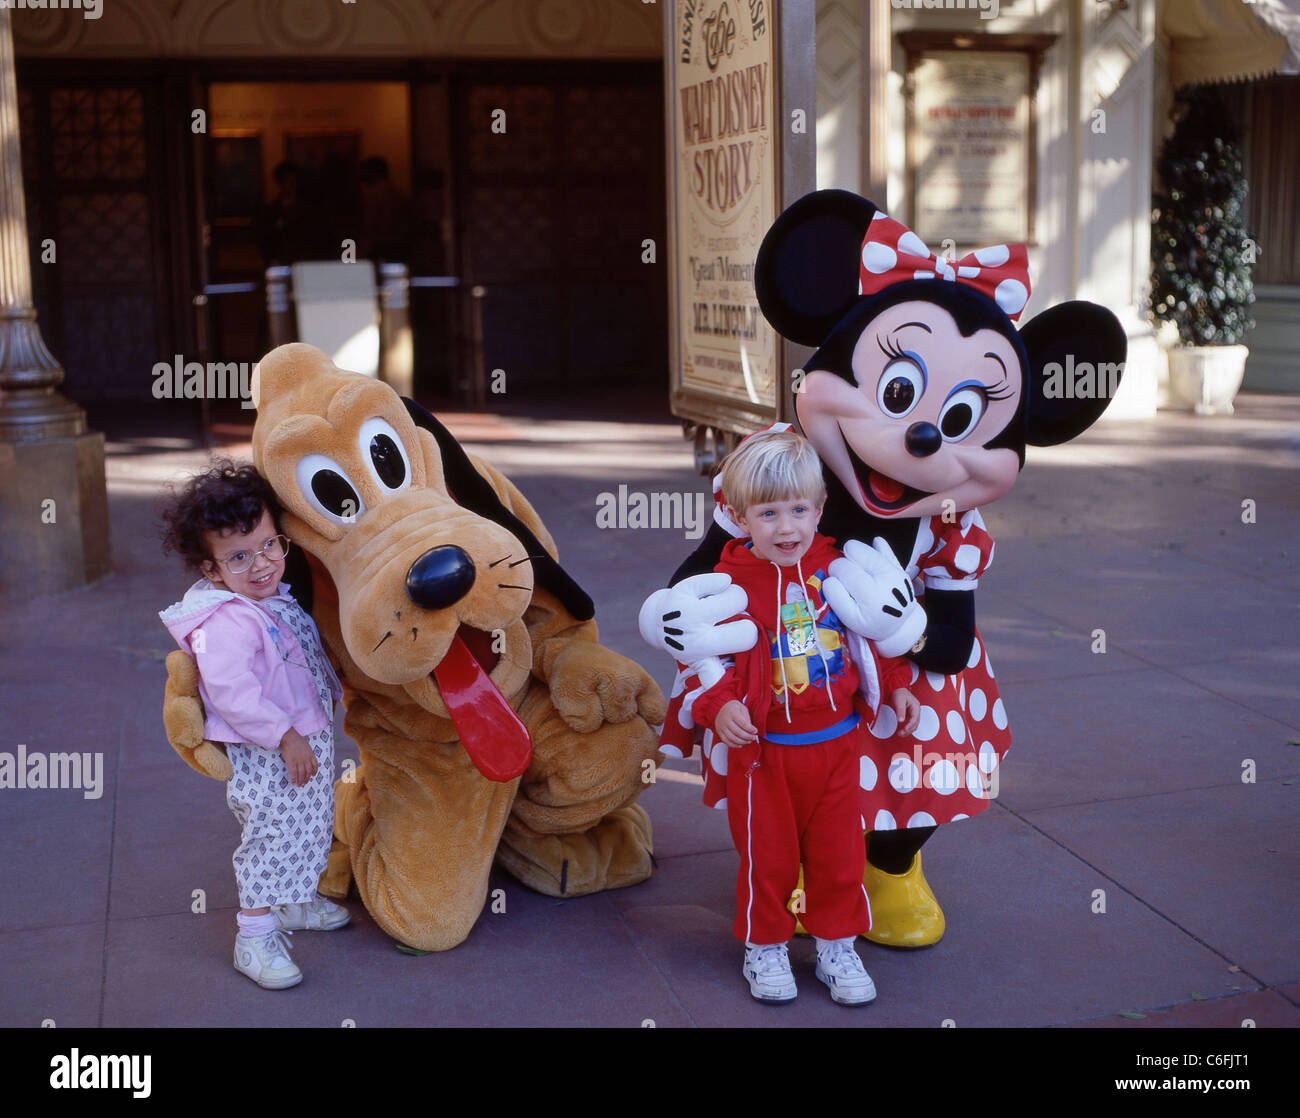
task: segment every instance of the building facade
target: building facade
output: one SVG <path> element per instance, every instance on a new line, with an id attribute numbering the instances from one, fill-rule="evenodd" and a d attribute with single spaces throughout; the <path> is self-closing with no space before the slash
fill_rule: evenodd
<path id="1" fill-rule="evenodd" d="M 1250 185 L 1250 226 L 1260 247 L 1254 313 L 1245 387 L 1274 391 L 1300 391 L 1294 356 L 1300 346 L 1300 136 L 1293 123 L 1300 108 L 1300 77 L 1296 77 L 1300 16 L 1286 0 L 1123 0 L 892 0 L 888 5 L 845 0 L 817 0 L 818 183 L 884 195 L 882 205 L 905 222 L 914 220 L 906 181 L 909 87 L 908 38 L 919 33 L 967 35 L 966 50 L 998 36 L 1048 40 L 1037 72 L 1034 236 L 1030 251 L 1034 288 L 1027 315 L 1070 297 L 1098 301 L 1119 315 L 1131 340 L 1125 380 L 1108 416 L 1145 415 L 1166 402 L 1166 347 L 1177 339 L 1157 332 L 1147 311 L 1153 169 L 1159 146 L 1172 127 L 1169 112 L 1175 89 L 1187 82 L 1221 82 L 1243 128 Z"/>
<path id="2" fill-rule="evenodd" d="M 155 363 L 208 346 L 224 360 L 255 360 L 268 343 L 260 275 L 283 246 L 285 215 L 306 197 L 297 228 L 318 237 L 310 252 L 326 255 L 352 231 L 367 238 L 360 164 L 382 157 L 390 200 L 400 200 L 410 221 L 386 234 L 415 277 L 455 279 L 459 287 L 419 286 L 412 292 L 419 389 L 438 396 L 456 394 L 469 289 L 480 286 L 485 365 L 513 373 L 520 388 L 551 392 L 636 375 L 666 382 L 668 309 L 662 268 L 646 267 L 641 245 L 664 238 L 663 16 L 661 5 L 630 0 L 367 0 L 362 4 L 248 0 L 111 0 L 94 20 L 78 9 L 12 12 L 35 296 L 46 338 L 67 369 L 66 393 L 78 400 L 143 398 Z M 1128 369 L 1113 415 L 1150 415 L 1162 401 L 1163 345 L 1146 312 L 1153 166 L 1174 88 L 1183 81 L 1229 81 L 1246 134 L 1261 255 L 1247 386 L 1300 392 L 1291 354 L 1300 349 L 1300 174 L 1294 46 L 1284 18 L 1260 19 L 1283 0 L 815 0 L 807 9 L 816 22 L 816 183 L 863 192 L 909 224 L 932 185 L 915 181 L 916 106 L 925 102 L 932 58 L 956 51 L 1019 52 L 1029 59 L 1032 148 L 1022 177 L 1035 283 L 1029 314 L 1068 298 L 1087 298 L 1114 309 L 1131 338 Z M 995 199 L 1019 189 L 1003 171 L 985 184 Z M 288 197 L 277 170 L 288 163 L 299 176 Z M 193 299 L 216 287 L 200 325 Z"/>

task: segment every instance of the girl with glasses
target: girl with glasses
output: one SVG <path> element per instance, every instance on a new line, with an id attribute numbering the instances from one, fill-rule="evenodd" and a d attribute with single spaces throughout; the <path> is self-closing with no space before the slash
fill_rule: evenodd
<path id="1" fill-rule="evenodd" d="M 279 507 L 270 486 L 251 465 L 237 467 L 227 459 L 187 481 L 163 514 L 165 549 L 178 553 L 201 577 L 180 600 L 159 615 L 182 649 L 196 658 L 207 740 L 223 743 L 234 772 L 227 783 L 227 801 L 243 830 L 233 861 L 241 905 L 234 951 L 234 968 L 268 990 L 297 986 L 303 974 L 292 960 L 284 933 L 300 929 L 334 930 L 348 923 L 348 911 L 317 895 L 317 882 L 327 863 L 333 829 L 333 714 L 342 691 L 313 624 L 282 582 L 289 541 L 278 528 Z"/>

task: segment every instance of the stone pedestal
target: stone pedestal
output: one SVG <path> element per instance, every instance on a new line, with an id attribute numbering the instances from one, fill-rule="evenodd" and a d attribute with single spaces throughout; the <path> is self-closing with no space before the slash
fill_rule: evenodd
<path id="1" fill-rule="evenodd" d="M 104 436 L 98 432 L 69 437 L 14 443 L 0 442 L 0 595 L 27 596 L 61 592 L 95 582 L 111 572 L 111 556 L 104 462 Z"/>

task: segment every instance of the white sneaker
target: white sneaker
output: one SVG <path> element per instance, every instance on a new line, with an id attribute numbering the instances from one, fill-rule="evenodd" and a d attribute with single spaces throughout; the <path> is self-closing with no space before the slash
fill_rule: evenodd
<path id="1" fill-rule="evenodd" d="M 756 1000 L 771 1004 L 779 1004 L 791 1001 L 796 997 L 797 989 L 789 962 L 787 945 L 783 943 L 760 945 L 746 944 L 745 960 L 742 972 L 749 983 L 751 994 Z"/>
<path id="2" fill-rule="evenodd" d="M 270 906 L 280 928 L 287 931 L 302 930 L 335 930 L 350 923 L 350 915 L 346 909 L 318 895 L 314 900 L 301 904 L 289 903 Z"/>
<path id="3" fill-rule="evenodd" d="M 854 946 L 855 937 L 834 940 L 817 940 L 817 954 L 816 977 L 828 986 L 832 999 L 840 1005 L 864 1005 L 876 999 L 876 989 Z"/>
<path id="4" fill-rule="evenodd" d="M 285 936 L 291 933 L 279 929 L 261 936 L 249 937 L 237 935 L 234 951 L 234 968 L 266 989 L 285 989 L 298 985 L 302 980 L 302 973 L 290 957 L 288 942 Z"/>

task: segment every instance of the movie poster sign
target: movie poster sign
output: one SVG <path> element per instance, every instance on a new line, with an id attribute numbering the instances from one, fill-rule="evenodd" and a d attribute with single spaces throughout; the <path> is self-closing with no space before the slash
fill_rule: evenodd
<path id="1" fill-rule="evenodd" d="M 1052 40 L 1050 36 L 966 35 L 957 49 L 937 49 L 937 34 L 909 32 L 900 36 L 908 50 L 908 187 L 912 228 L 927 245 L 951 239 L 960 245 L 1034 241 L 1034 205 L 1037 178 L 1035 93 L 1041 53 Z"/>
<path id="2" fill-rule="evenodd" d="M 750 416 L 749 425 L 775 417 L 780 386 L 779 341 L 759 310 L 754 291 L 754 262 L 761 240 L 780 210 L 781 197 L 777 27 L 773 24 L 770 0 L 670 0 L 666 57 L 669 146 L 669 198 L 675 345 L 673 389 L 674 411 L 709 423 L 728 413 Z"/>

